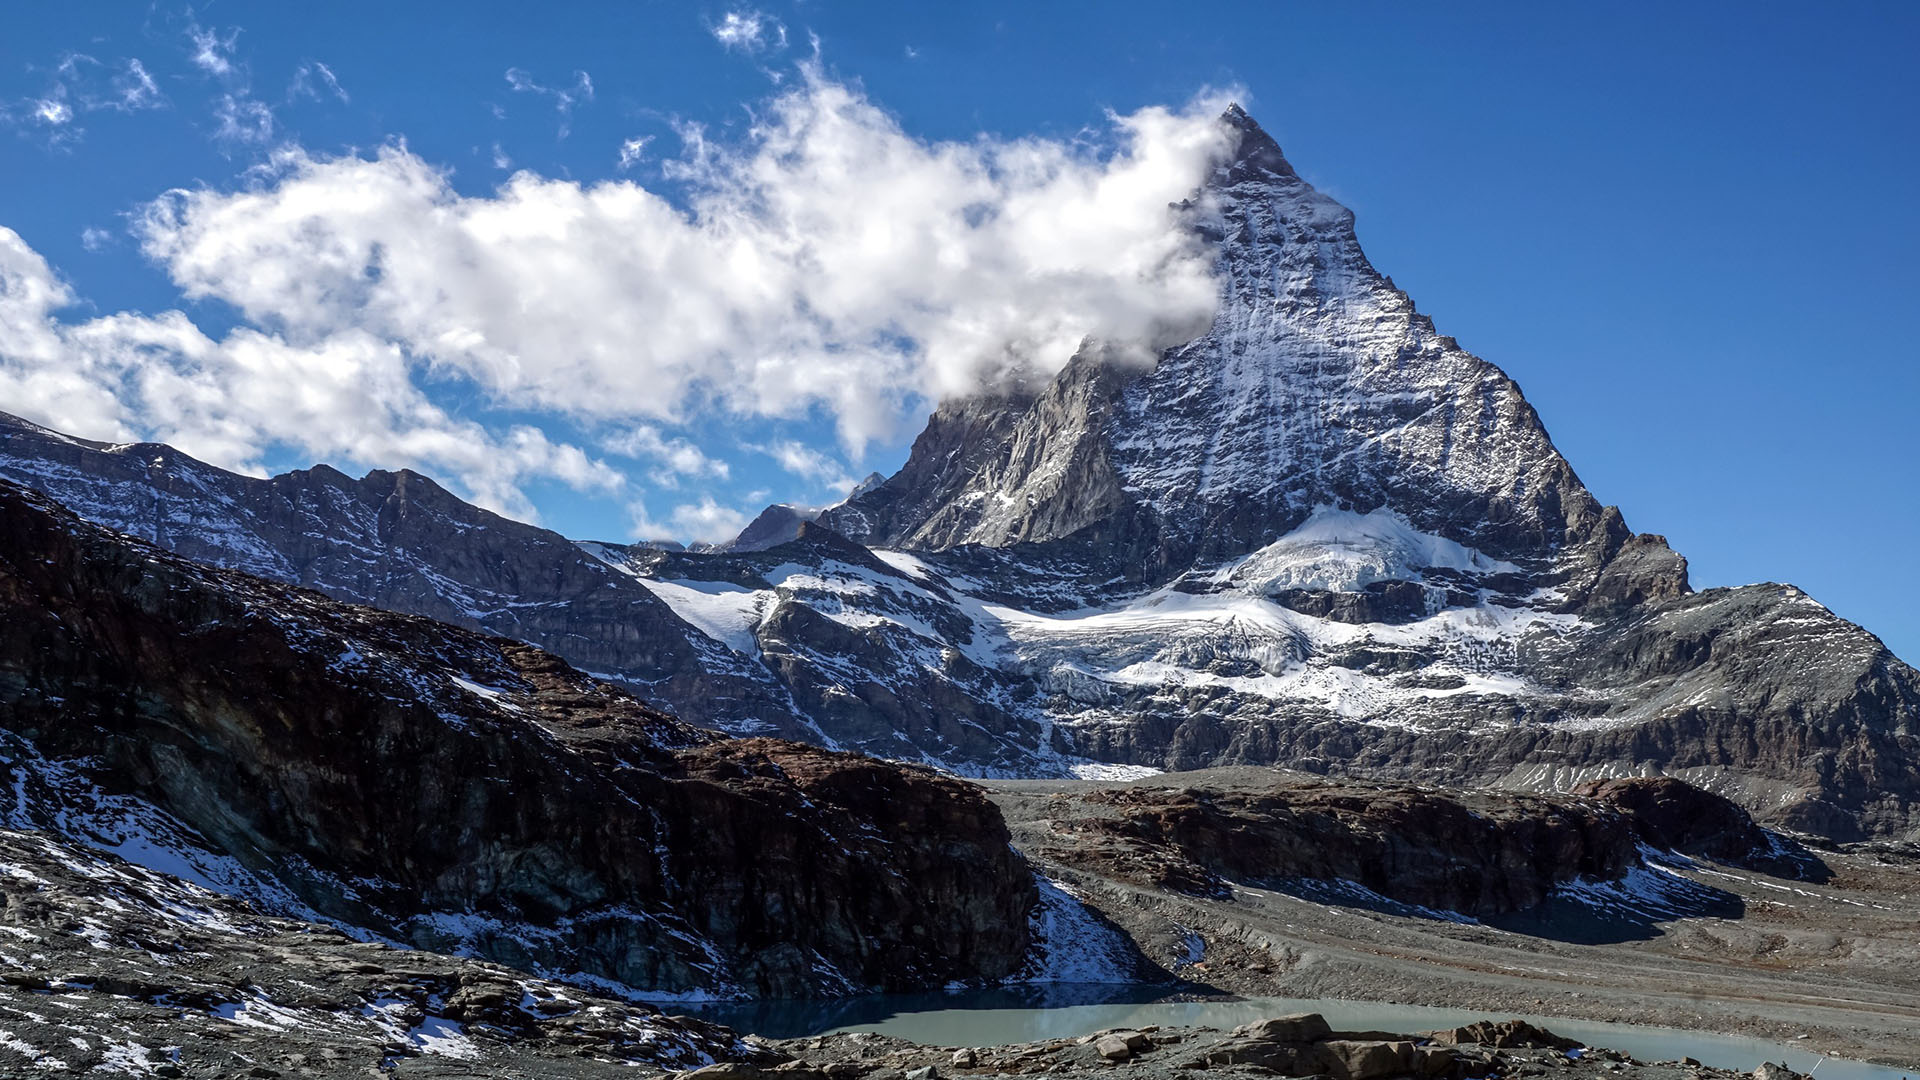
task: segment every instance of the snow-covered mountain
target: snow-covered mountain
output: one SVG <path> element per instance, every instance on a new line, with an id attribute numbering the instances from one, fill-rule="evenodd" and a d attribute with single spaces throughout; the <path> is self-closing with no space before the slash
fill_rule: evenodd
<path id="1" fill-rule="evenodd" d="M 313 585 L 336 596 L 479 626 L 532 641 L 702 722 L 737 731 L 765 730 L 970 773 L 1107 775 L 1235 762 L 1278 762 L 1316 771 L 1550 789 L 1628 773 L 1673 773 L 1734 798 L 1771 823 L 1842 837 L 1920 832 L 1920 677 L 1875 639 L 1789 586 L 1691 592 L 1683 559 L 1587 492 L 1511 379 L 1439 333 L 1359 250 L 1350 213 L 1303 181 L 1252 119 L 1228 112 L 1239 147 L 1186 206 L 1193 227 L 1215 247 L 1223 300 L 1210 330 L 1144 367 L 1092 342 L 1055 377 L 941 403 L 900 472 L 819 513 L 785 508 L 721 551 L 580 543 L 483 514 L 413 474 L 374 473 L 359 481 L 319 468 L 263 482 L 230 476 L 159 447 L 86 444 L 16 422 L 0 426 L 0 474 L 39 488 L 82 514 L 201 559 Z"/>
<path id="2" fill-rule="evenodd" d="M 1270 137 L 1236 107 L 1223 118 L 1238 134 L 1238 149 L 1188 205 L 1192 226 L 1214 243 L 1223 299 L 1210 330 L 1143 369 L 1108 361 L 1093 343 L 1045 387 L 948 402 L 935 414 L 902 472 L 823 519 L 838 532 L 880 546 L 939 550 L 1075 539 L 1091 558 L 1133 580 L 1155 585 L 1208 560 L 1237 557 L 1296 528 L 1319 505 L 1394 510 L 1420 526 L 1539 570 L 1564 562 L 1581 590 L 1626 532 L 1583 488 L 1515 384 L 1496 367 L 1464 352 L 1367 261 L 1355 237 L 1353 214 L 1300 179 Z"/>

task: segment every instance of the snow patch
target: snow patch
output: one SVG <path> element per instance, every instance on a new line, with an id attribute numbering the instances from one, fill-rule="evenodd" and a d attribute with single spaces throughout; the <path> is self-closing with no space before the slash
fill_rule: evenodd
<path id="1" fill-rule="evenodd" d="M 664 581 L 642 577 L 636 580 L 673 610 L 674 614 L 710 638 L 721 643 L 737 654 L 750 658 L 759 657 L 759 647 L 753 632 L 759 621 L 764 598 L 761 592 L 726 582 L 684 580 Z"/>
<path id="2" fill-rule="evenodd" d="M 1415 529 L 1404 515 L 1384 507 L 1365 514 L 1320 505 L 1297 529 L 1216 573 L 1213 580 L 1265 595 L 1291 589 L 1356 592 L 1377 581 L 1419 581 L 1422 569 L 1441 568 L 1477 575 L 1520 572 L 1518 565 L 1494 559 L 1451 540 Z"/>
<path id="3" fill-rule="evenodd" d="M 1130 781 L 1163 774 L 1164 770 L 1147 766 L 1093 762 L 1089 763 L 1070 765 L 1069 769 L 1073 776 L 1085 780 L 1114 781 Z"/>
<path id="4" fill-rule="evenodd" d="M 1008 982 L 1014 984 L 1039 984 L 1062 983 L 1103 984 L 1136 982 L 1136 954 L 1130 940 L 1118 930 L 1099 919 L 1069 887 L 1048 877 L 1035 875 L 1041 897 L 1029 919 L 1034 947 L 1025 971 Z"/>

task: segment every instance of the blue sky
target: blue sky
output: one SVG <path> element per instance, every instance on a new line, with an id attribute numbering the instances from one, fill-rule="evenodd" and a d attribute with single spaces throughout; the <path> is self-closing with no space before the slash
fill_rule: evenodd
<path id="1" fill-rule="evenodd" d="M 898 187 L 965 187 L 968 155 L 1002 162 L 1027 139 L 1052 149 L 1056 179 L 1153 170 L 1147 134 L 1109 119 L 1209 107 L 1223 90 L 1243 99 L 1306 177 L 1354 209 L 1368 254 L 1450 334 L 1518 379 L 1588 486 L 1690 557 L 1698 586 L 1787 579 L 1919 658 L 1917 354 L 1908 318 L 1919 285 L 1920 211 L 1912 194 L 1920 150 L 1919 8 L 1895 4 L 1826 10 L 1780 5 L 1260 5 L 1048 4 L 900 5 L 811 2 L 748 6 L 663 4 L 32 5 L 9 12 L 0 48 L 0 225 L 19 234 L 12 270 L 61 293 L 43 304 L 126 396 L 130 355 L 177 350 L 179 377 L 130 412 L 103 398 L 62 405 L 67 426 L 107 438 L 131 424 L 246 468 L 413 464 L 576 537 L 721 531 L 768 500 L 827 501 L 848 478 L 896 467 L 917 428 L 925 391 L 969 374 L 893 338 L 959 339 L 965 318 L 876 322 L 788 264 L 768 269 L 820 325 L 759 366 L 702 367 L 727 341 L 656 346 L 637 322 L 582 330 L 578 351 L 603 357 L 597 369 L 467 350 L 459 363 L 409 365 L 381 335 L 351 332 L 405 265 L 379 280 L 327 279 L 318 242 L 289 235 L 281 216 L 301 199 L 372 193 L 385 216 L 325 243 L 432 244 L 421 206 L 463 206 L 462 235 L 496 235 L 510 177 L 527 177 L 515 206 L 530 214 L 568 213 L 594 185 L 629 181 L 672 208 L 791 197 L 800 222 L 826 199 L 911 208 L 913 194 L 784 171 L 757 187 L 754 126 L 784 115 L 799 135 L 852 124 L 847 160 L 899 152 Z M 585 254 L 507 247 L 509 265 L 468 280 L 468 263 L 419 263 L 419 287 L 492 289 L 467 307 L 419 291 L 378 300 L 389 336 L 441 334 L 461 312 L 503 320 L 551 258 L 552 316 L 528 335 L 594 322 L 610 306 L 577 286 L 583 271 L 640 257 L 594 243 L 598 221 L 645 216 L 655 205 L 609 195 L 582 217 Z M 1019 299 L 917 281 L 898 286 L 901 302 L 946 312 Z M 250 378 L 252 419 L 207 403 L 207 379 L 235 370 Z M 726 274 L 668 244 L 626 272 Z M 658 354 L 638 387 L 595 381 L 641 347 Z M 52 376 L 11 386 L 7 409 L 66 393 Z M 718 321 L 765 327 L 777 308 L 719 311 Z M 353 386 L 300 384 L 336 360 Z M 687 149 L 696 129 L 713 151 L 702 167 Z M 822 348 L 845 368 L 800 370 Z M 342 434 L 374 412 L 386 426 Z M 1050 187 L 990 197 L 1055 197 Z"/>

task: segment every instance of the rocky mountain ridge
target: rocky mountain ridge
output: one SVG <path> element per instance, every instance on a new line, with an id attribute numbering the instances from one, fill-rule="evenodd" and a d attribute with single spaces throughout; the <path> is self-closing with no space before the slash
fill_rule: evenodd
<path id="1" fill-rule="evenodd" d="M 1069 901 L 1038 886 L 992 806 L 975 788 L 930 771 L 768 739 L 732 740 L 690 727 L 532 647 L 420 619 L 340 604 L 308 591 L 198 565 L 71 517 L 41 497 L 0 481 L 0 739 L 14 805 L 7 825 L 113 851 L 288 915 L 328 921 L 370 938 L 480 956 L 526 970 L 658 994 L 797 996 L 1047 977 L 1046 926 L 1075 917 Z"/>

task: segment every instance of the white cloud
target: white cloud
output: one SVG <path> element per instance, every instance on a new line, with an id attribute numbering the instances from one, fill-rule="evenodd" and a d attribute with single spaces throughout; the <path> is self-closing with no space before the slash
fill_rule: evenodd
<path id="1" fill-rule="evenodd" d="M 366 157 L 327 158 L 283 150 L 257 185 L 238 191 L 174 191 L 148 208 L 136 227 L 145 249 L 190 297 L 226 300 L 257 325 L 300 344 L 348 333 L 371 335 L 449 375 L 465 375 L 500 402 L 598 424 L 681 419 L 689 408 L 717 407 L 768 417 L 831 411 L 850 452 L 895 430 L 910 408 L 1017 373 L 1056 371 L 1088 336 L 1149 351 L 1194 336 L 1218 301 L 1210 260 L 1171 206 L 1191 194 L 1227 145 L 1220 97 L 1111 117 L 1110 149 L 1038 139 L 926 143 L 905 134 L 888 114 L 808 62 L 797 85 L 769 103 L 744 139 L 724 144 L 688 128 L 684 153 L 664 163 L 677 200 L 624 180 L 587 185 L 519 172 L 489 196 L 460 195 L 439 170 L 399 145 Z"/>
<path id="2" fill-rule="evenodd" d="M 35 100 L 32 104 L 32 113 L 35 119 L 49 127 L 58 127 L 69 123 L 73 118 L 73 110 L 63 99 L 65 93 Z"/>
<path id="3" fill-rule="evenodd" d="M 511 168 L 513 163 L 511 158 L 504 150 L 500 142 L 496 141 L 492 144 L 491 153 L 491 163 L 495 169 L 504 171 Z"/>
<path id="4" fill-rule="evenodd" d="M 531 93 L 552 99 L 556 111 L 560 117 L 559 137 L 564 138 L 570 133 L 571 115 L 577 105 L 593 100 L 594 88 L 589 74 L 584 71 L 576 71 L 574 85 L 567 88 L 546 87 L 533 80 L 530 74 L 520 68 L 510 68 L 504 75 L 512 91 L 523 93 Z"/>
<path id="5" fill-rule="evenodd" d="M 675 507 L 669 516 L 671 535 L 697 541 L 720 542 L 736 537 L 750 520 L 749 515 L 737 509 L 719 505 L 711 496 L 704 496 L 696 503 L 682 504 Z M 635 539 L 654 538 L 643 531 L 643 525 L 651 526 L 642 513 L 635 519 Z"/>
<path id="6" fill-rule="evenodd" d="M 347 331 L 299 344 L 277 334 L 244 327 L 216 340 L 176 310 L 152 316 L 123 313 L 67 324 L 54 317 L 75 298 L 40 255 L 11 230 L 0 226 L 0 400 L 8 410 L 55 429 L 97 439 L 159 439 L 219 466 L 259 475 L 269 452 L 288 446 L 309 460 L 332 458 L 387 467 L 409 466 L 452 479 L 483 504 L 531 520 L 534 510 L 519 487 L 533 477 L 553 478 L 581 491 L 615 494 L 626 486 L 622 474 L 573 446 L 555 443 L 537 428 L 520 424 L 499 432 L 448 415 L 418 390 L 409 361 L 400 347 L 363 332 Z"/>
<path id="7" fill-rule="evenodd" d="M 710 457 L 689 441 L 679 438 L 666 438 L 655 425 L 639 424 L 602 440 L 601 448 L 609 453 L 625 457 L 655 461 L 660 465 L 649 477 L 656 485 L 672 488 L 678 486 L 679 477 L 705 477 L 724 480 L 731 474 L 728 463 Z"/>
<path id="8" fill-rule="evenodd" d="M 792 440 L 783 440 L 768 446 L 755 448 L 773 458 L 785 471 L 808 481 L 816 487 L 831 490 L 838 494 L 846 494 L 857 482 L 844 464 L 832 456 Z"/>
<path id="9" fill-rule="evenodd" d="M 727 12 L 720 21 L 709 28 L 712 35 L 724 48 L 749 53 L 758 53 L 769 48 L 782 49 L 787 45 L 787 29 L 780 21 L 757 10 L 747 9 Z"/>
<path id="10" fill-rule="evenodd" d="M 297 68 L 289 84 L 287 95 L 289 101 L 304 99 L 322 101 L 329 96 L 343 104 L 350 103 L 350 97 L 327 64 L 316 61 L 306 61 Z"/>
<path id="11" fill-rule="evenodd" d="M 646 147 L 652 140 L 651 136 L 629 138 L 623 142 L 619 151 L 617 168 L 622 171 L 626 171 L 639 162 L 643 155 Z"/>
<path id="12" fill-rule="evenodd" d="M 114 239 L 114 235 L 111 231 L 96 227 L 87 227 L 82 229 L 81 238 L 82 247 L 89 252 L 99 252 L 111 245 Z"/>

